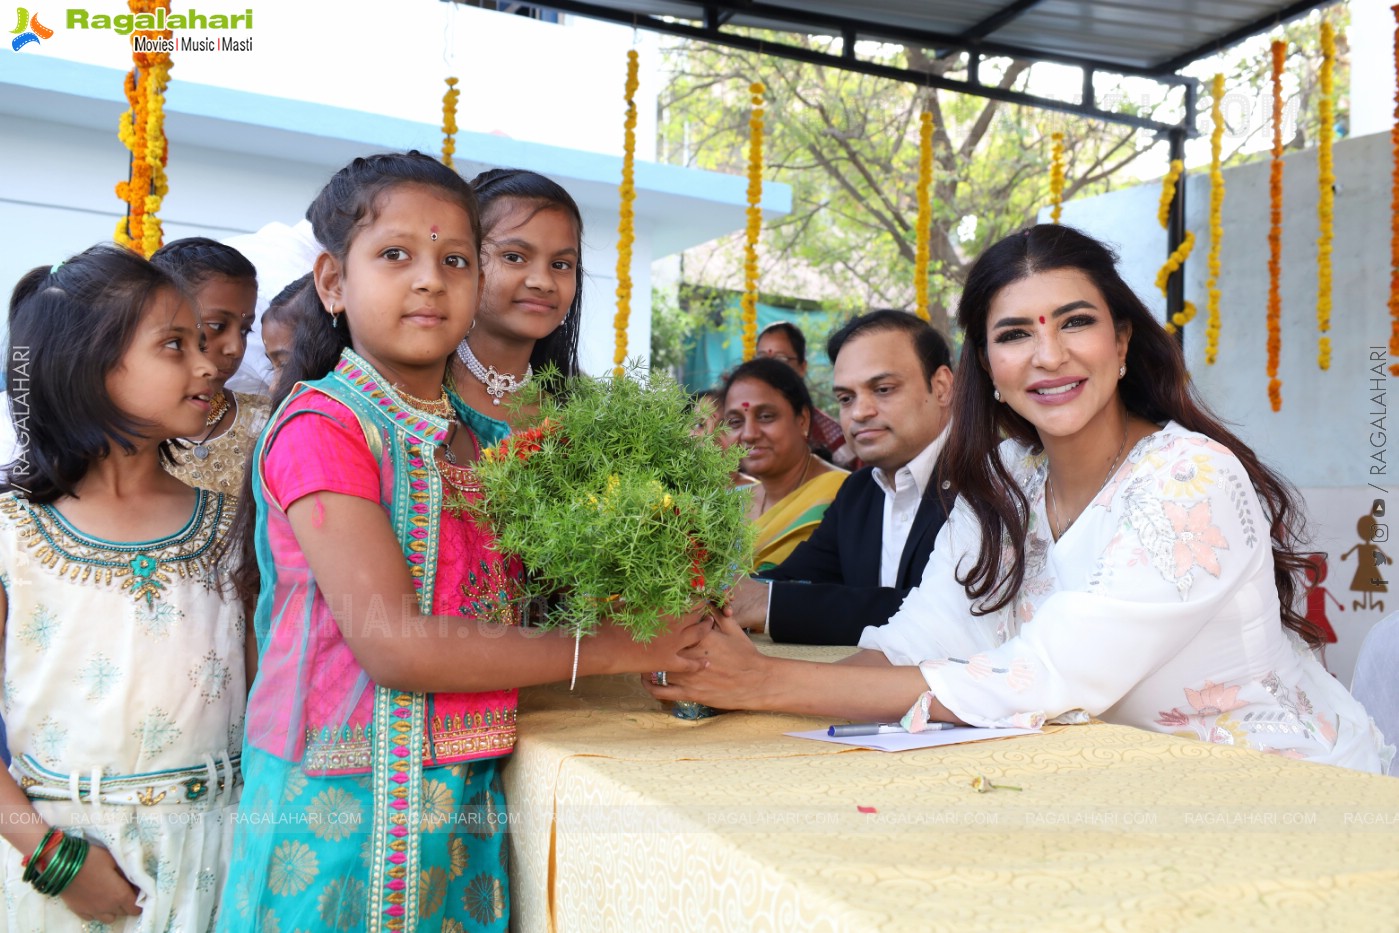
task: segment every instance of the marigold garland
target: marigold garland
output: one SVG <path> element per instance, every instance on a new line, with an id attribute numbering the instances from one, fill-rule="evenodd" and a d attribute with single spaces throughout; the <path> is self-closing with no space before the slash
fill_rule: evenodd
<path id="1" fill-rule="evenodd" d="M 1323 55 L 1320 73 L 1321 96 L 1319 103 L 1320 137 L 1318 143 L 1318 211 L 1319 233 L 1317 243 L 1318 286 L 1317 321 L 1320 335 L 1318 343 L 1318 365 L 1321 370 L 1328 370 L 1331 358 L 1331 344 L 1328 336 L 1332 306 L 1332 259 L 1334 231 L 1334 183 L 1333 139 L 1334 113 L 1333 109 L 1335 48 L 1334 30 L 1330 22 L 1323 19 L 1321 26 L 1321 44 Z"/>
<path id="2" fill-rule="evenodd" d="M 1195 239 L 1193 232 L 1187 230 L 1183 239 L 1157 273 L 1156 284 L 1163 296 L 1167 295 L 1169 278 L 1180 269 L 1193 250 Z M 1157 216 L 1162 228 L 1168 227 L 1170 207 L 1175 197 L 1177 184 L 1185 169 L 1182 160 L 1172 160 L 1162 182 L 1162 193 Z M 1196 308 L 1192 302 L 1185 300 L 1180 311 L 1175 312 L 1164 326 L 1167 332 L 1172 334 L 1195 318 Z"/>
<path id="3" fill-rule="evenodd" d="M 124 81 L 124 92 L 130 107 L 119 120 L 118 136 L 132 154 L 128 180 L 117 183 L 116 196 L 127 205 L 126 215 L 120 219 L 114 232 L 115 241 L 148 257 L 163 243 L 163 230 L 158 213 L 169 187 L 165 169 L 168 159 L 168 147 L 164 129 L 164 96 L 172 66 L 170 53 L 133 53 L 133 68 Z M 170 10 L 169 0 L 128 0 L 132 14 L 152 13 L 157 9 Z M 168 30 L 159 32 L 140 32 L 135 35 L 170 39 L 173 34 Z"/>
<path id="4" fill-rule="evenodd" d="M 1391 209 L 1391 287 L 1389 301 L 1389 309 L 1391 316 L 1391 336 L 1389 342 L 1389 356 L 1399 358 L 1399 90 L 1397 88 L 1395 98 L 1394 124 L 1391 131 L 1391 141 L 1393 157 Z M 1395 74 L 1399 76 L 1399 27 L 1396 27 L 1394 41 Z M 1391 363 L 1389 370 L 1392 375 L 1399 376 L 1399 363 Z M 1399 22 L 1399 3 L 1391 8 Z"/>
<path id="5" fill-rule="evenodd" d="M 1051 137 L 1053 142 L 1052 149 L 1050 183 L 1051 205 L 1051 221 L 1055 224 L 1060 223 L 1066 175 L 1065 170 L 1065 157 L 1064 136 L 1063 132 L 1054 132 Z"/>
<path id="6" fill-rule="evenodd" d="M 626 112 L 624 120 L 624 150 L 620 196 L 616 276 L 617 280 L 617 308 L 614 320 L 615 339 L 614 374 L 619 378 L 623 376 L 627 350 L 632 283 L 631 272 L 632 254 L 635 237 L 635 162 L 637 111 L 635 96 L 639 86 L 638 72 L 639 62 L 637 50 L 632 49 L 627 52 L 628 63 L 625 90 Z"/>
<path id="7" fill-rule="evenodd" d="M 1272 104 L 1273 140 L 1270 179 L 1270 225 L 1268 239 L 1270 250 L 1267 313 L 1267 374 L 1269 378 L 1268 393 L 1272 411 L 1279 412 L 1282 404 L 1281 382 L 1278 378 L 1281 339 L 1280 330 L 1281 297 L 1280 292 L 1283 163 L 1282 122 L 1283 117 L 1282 76 L 1287 46 L 1286 41 L 1276 40 L 1271 45 L 1272 67 Z"/>
<path id="8" fill-rule="evenodd" d="M 1210 246 L 1208 257 L 1206 342 L 1205 359 L 1209 366 L 1217 361 L 1219 335 L 1221 326 L 1220 315 L 1221 292 L 1218 286 L 1221 269 L 1220 253 L 1223 233 L 1222 214 L 1225 186 L 1221 165 L 1222 143 L 1224 128 L 1222 102 L 1225 91 L 1223 74 L 1215 74 L 1211 84 L 1212 104 L 1211 164 L 1210 168 L 1211 190 L 1209 214 Z"/>
<path id="9" fill-rule="evenodd" d="M 443 120 L 442 129 L 444 135 L 441 162 L 449 168 L 454 168 L 453 156 L 455 152 L 455 146 L 454 137 L 458 129 L 456 121 L 457 104 L 461 93 L 457 88 L 458 78 L 448 76 L 445 80 L 448 89 L 443 96 Z"/>
<path id="10" fill-rule="evenodd" d="M 1162 190 L 1158 207 L 1158 222 L 1164 228 L 1168 225 L 1170 209 L 1175 197 L 1177 184 L 1184 170 L 1182 160 L 1172 160 L 1169 165 L 1168 171 L 1162 180 Z"/>
<path id="11" fill-rule="evenodd" d="M 758 81 L 750 84 L 752 110 L 749 121 L 750 137 L 747 195 L 747 223 L 744 256 L 744 292 L 741 300 L 743 327 L 744 359 L 752 359 L 756 354 L 757 330 L 757 307 L 758 262 L 757 249 L 762 219 L 760 204 L 762 191 L 764 112 L 765 86 Z"/>
<path id="12" fill-rule="evenodd" d="M 917 194 L 918 213 L 915 264 L 915 308 L 917 316 L 925 321 L 929 321 L 929 292 L 928 279 L 930 260 L 931 218 L 932 138 L 933 124 L 931 112 L 924 110 L 920 115 L 920 132 L 919 171 Z"/>

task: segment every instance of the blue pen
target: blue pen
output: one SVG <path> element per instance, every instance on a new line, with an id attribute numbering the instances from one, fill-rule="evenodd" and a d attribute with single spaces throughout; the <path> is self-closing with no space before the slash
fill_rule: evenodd
<path id="1" fill-rule="evenodd" d="M 852 723 L 840 725 L 831 725 L 828 729 L 827 733 L 829 737 L 843 737 L 884 734 L 901 733 L 907 732 L 900 723 Z M 936 731 L 953 728 L 953 723 L 935 722 L 926 724 L 924 731 Z"/>

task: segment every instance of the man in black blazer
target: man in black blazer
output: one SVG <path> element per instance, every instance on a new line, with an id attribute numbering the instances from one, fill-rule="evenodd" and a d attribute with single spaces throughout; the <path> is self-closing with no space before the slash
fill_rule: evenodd
<path id="1" fill-rule="evenodd" d="M 943 338 L 925 322 L 903 311 L 881 310 L 856 317 L 831 336 L 827 351 L 834 365 L 834 386 L 843 431 L 857 456 L 867 465 L 845 480 L 817 529 L 780 565 L 737 585 L 731 604 L 738 624 L 750 630 L 768 632 L 776 642 L 855 646 L 864 626 L 885 624 L 921 577 L 953 497 L 937 477 L 936 462 L 947 435 L 953 383 L 949 351 Z"/>

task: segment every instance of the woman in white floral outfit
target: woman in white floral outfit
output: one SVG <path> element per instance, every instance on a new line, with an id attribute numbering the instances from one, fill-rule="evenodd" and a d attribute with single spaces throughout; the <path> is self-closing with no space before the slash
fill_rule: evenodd
<path id="1" fill-rule="evenodd" d="M 1111 249 L 1072 228 L 1042 224 L 1002 240 L 980 257 L 968 276 L 957 316 L 966 338 L 957 374 L 954 423 L 943 463 L 959 497 L 921 582 L 886 626 L 866 628 L 858 655 L 834 666 L 759 656 L 731 619 L 724 619 L 693 651 L 710 665 L 697 674 L 673 675 L 654 695 L 729 708 L 776 709 L 867 719 L 903 718 L 912 732 L 935 720 L 983 726 L 1033 726 L 1047 720 L 1112 722 L 1375 772 L 1392 757 L 1364 710 L 1312 654 L 1320 635 L 1296 608 L 1297 578 L 1305 563 L 1294 491 L 1196 399 L 1178 346 L 1119 276 Z"/>

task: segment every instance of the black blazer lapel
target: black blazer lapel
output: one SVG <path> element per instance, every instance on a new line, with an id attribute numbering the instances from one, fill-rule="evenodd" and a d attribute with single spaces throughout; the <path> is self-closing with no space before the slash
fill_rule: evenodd
<path id="1" fill-rule="evenodd" d="M 935 471 L 929 488 L 922 501 L 916 514 L 901 556 L 895 586 L 903 588 L 918 587 L 927 556 L 931 552 L 937 534 L 946 520 L 947 513 L 942 502 L 943 494 Z M 919 558 L 916 574 L 912 573 L 915 558 Z"/>
<path id="2" fill-rule="evenodd" d="M 884 493 L 871 475 L 864 477 L 865 482 L 857 504 L 860 514 L 853 523 L 858 532 L 847 568 L 845 585 L 874 586 L 879 585 L 882 548 Z"/>

